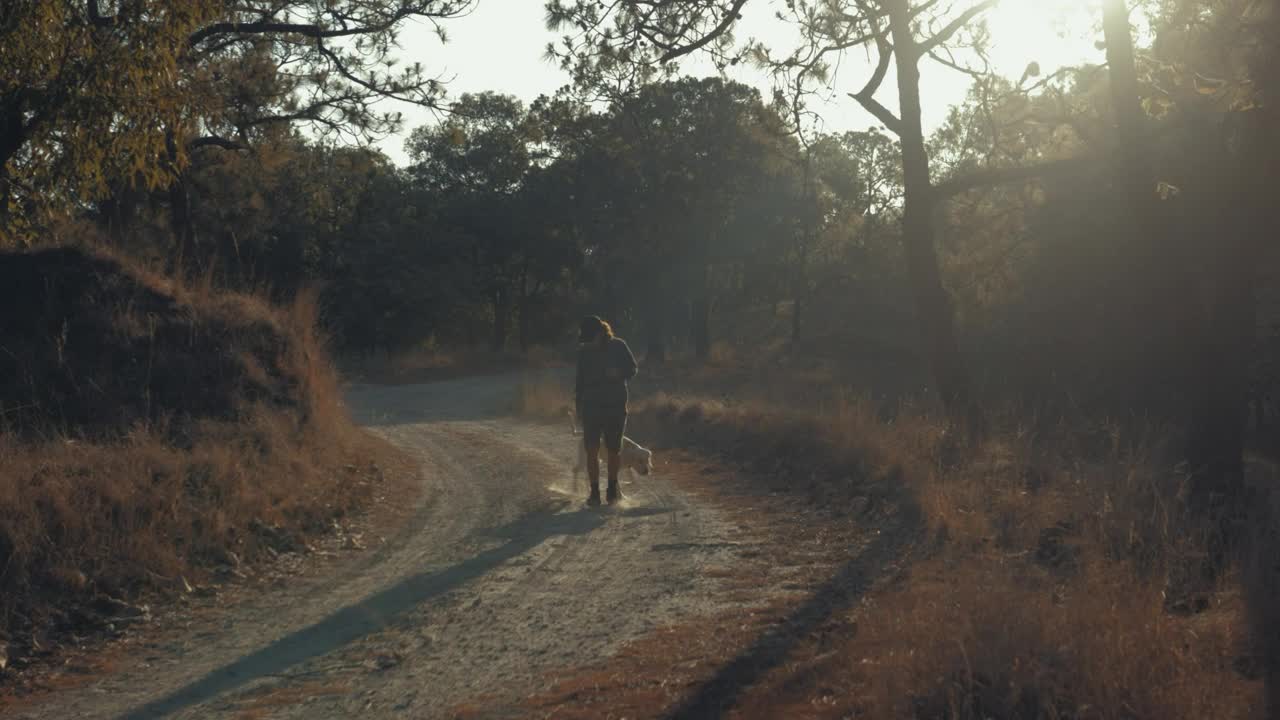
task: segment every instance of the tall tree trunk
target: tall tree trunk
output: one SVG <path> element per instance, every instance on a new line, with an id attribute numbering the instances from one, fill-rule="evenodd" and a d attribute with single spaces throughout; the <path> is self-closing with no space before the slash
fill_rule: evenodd
<path id="1" fill-rule="evenodd" d="M 166 133 L 166 146 L 169 171 L 172 175 L 168 189 L 168 196 L 170 208 L 170 228 L 175 248 L 169 257 L 170 271 L 176 274 L 184 272 L 187 253 L 194 247 L 195 237 L 195 230 L 185 172 L 178 166 L 178 140 L 175 131 L 169 128 Z"/>
<path id="2" fill-rule="evenodd" d="M 1261 207 L 1256 194 L 1243 187 L 1231 192 L 1223 185 L 1244 174 L 1255 184 L 1257 179 L 1245 171 L 1218 172 L 1229 153 L 1222 130 L 1202 118 L 1196 134 L 1213 147 L 1200 149 L 1195 175 L 1202 185 L 1193 190 L 1192 213 L 1206 217 L 1198 232 L 1186 233 L 1203 243 L 1205 237 L 1220 236 L 1207 259 L 1208 313 L 1201 312 L 1194 303 L 1196 284 L 1190 277 L 1177 232 L 1166 222 L 1156 194 L 1156 175 L 1151 159 L 1145 113 L 1142 108 L 1126 0 L 1103 0 L 1103 21 L 1113 108 L 1117 127 L 1121 186 L 1129 198 L 1138 239 L 1132 279 L 1138 294 L 1133 303 L 1132 331 L 1149 335 L 1142 367 L 1165 368 L 1191 399 L 1185 452 L 1191 471 L 1191 506 L 1219 526 L 1211 550 L 1211 576 L 1225 565 L 1225 547 L 1233 541 L 1230 525 L 1243 494 L 1243 456 L 1247 401 L 1247 355 L 1251 345 L 1256 313 L 1253 292 L 1256 222 L 1239 221 Z"/>
<path id="3" fill-rule="evenodd" d="M 1257 326 L 1256 283 L 1257 268 L 1274 224 L 1269 217 L 1270 191 L 1276 172 L 1247 157 L 1233 158 L 1227 137 L 1230 127 L 1217 127 L 1215 123 L 1196 133 L 1201 140 L 1199 154 L 1203 159 L 1194 173 L 1202 187 L 1194 188 L 1194 214 L 1202 218 L 1198 237 L 1214 239 L 1204 247 L 1201 266 L 1209 276 L 1209 312 L 1196 326 L 1193 371 L 1189 384 L 1192 405 L 1186 451 L 1193 478 L 1192 491 L 1199 506 L 1213 510 L 1223 505 L 1235 512 L 1242 510 L 1244 445 L 1249 406 L 1249 356 L 1253 349 Z M 1241 113 L 1243 127 L 1237 140 L 1247 155 L 1262 155 L 1269 145 L 1260 113 Z"/>
<path id="4" fill-rule="evenodd" d="M 1126 0 L 1103 0 L 1103 27 L 1113 108 L 1120 137 L 1119 149 L 1125 186 L 1137 210 L 1142 211 L 1144 221 L 1151 219 L 1155 191 L 1154 174 L 1147 146 L 1145 114 L 1141 105 L 1128 10 Z"/>
<path id="5" fill-rule="evenodd" d="M 123 247 L 128 241 L 128 235 L 136 219 L 139 191 L 128 183 L 118 183 L 107 198 L 101 201 L 99 223 L 112 243 L 116 248 Z"/>
<path id="6" fill-rule="evenodd" d="M 20 101 L 18 93 L 14 92 L 0 97 L 0 173 L 4 172 L 7 162 L 13 158 L 27 141 L 28 128 L 26 124 L 26 113 L 24 109 L 24 104 Z"/>
<path id="7" fill-rule="evenodd" d="M 1205 465 L 1219 458 L 1217 490 L 1234 499 L 1235 513 L 1248 521 L 1248 533 L 1234 540 L 1248 544 L 1242 573 L 1248 602 L 1249 623 L 1261 654 L 1266 706 L 1264 717 L 1280 718 L 1280 606 L 1276 605 L 1280 586 L 1280 530 L 1272 513 L 1274 495 L 1280 488 L 1272 487 L 1255 502 L 1250 499 L 1250 492 L 1244 481 L 1244 439 L 1248 389 L 1247 359 L 1257 331 L 1257 298 L 1251 291 L 1257 280 L 1256 272 L 1266 248 L 1280 229 L 1280 215 L 1271 196 L 1280 180 L 1280 170 L 1267 156 L 1272 154 L 1264 150 L 1242 159 L 1236 190 L 1244 197 L 1251 212 L 1235 213 L 1236 232 L 1217 233 L 1216 237 L 1233 240 L 1224 251 L 1237 253 L 1233 262 L 1224 264 L 1216 309 L 1223 326 L 1222 364 L 1216 367 L 1224 390 L 1219 407 L 1206 408 L 1195 426 L 1207 427 L 1216 413 L 1229 428 L 1217 438 L 1216 448 L 1205 442 L 1209 452 L 1194 461 Z M 1275 112 L 1256 110 L 1243 113 L 1245 128 L 1239 147 L 1247 149 L 1276 148 Z"/>
<path id="8" fill-rule="evenodd" d="M 503 285 L 498 287 L 494 290 L 492 299 L 494 312 L 493 333 L 491 345 L 491 350 L 496 353 L 501 352 L 505 349 L 508 331 L 508 324 L 511 308 L 510 293 L 507 287 Z"/>
<path id="9" fill-rule="evenodd" d="M 1242 497 L 1244 486 L 1244 445 L 1248 407 L 1248 360 L 1256 324 L 1253 268 L 1239 265 L 1245 254 L 1239 248 L 1223 248 L 1222 253 L 1235 257 L 1226 258 L 1215 282 L 1210 320 L 1200 338 L 1200 346 L 1197 350 L 1197 381 L 1192 384 L 1193 401 L 1186 452 L 1193 479 L 1191 500 L 1196 508 L 1215 514 L 1224 512 L 1234 514 L 1244 508 L 1234 506 Z"/>
<path id="10" fill-rule="evenodd" d="M 10 203 L 13 189 L 9 178 L 8 163 L 22 148 L 27 142 L 32 129 L 27 120 L 26 104 L 21 100 L 22 92 L 14 91 L 0 96 L 0 241 L 4 241 L 10 230 Z"/>
<path id="11" fill-rule="evenodd" d="M 1245 152 L 1233 159 L 1224 132 L 1221 141 L 1202 149 L 1207 169 L 1200 169 L 1202 205 L 1214 211 L 1205 213 L 1200 236 L 1213 238 L 1205 263 L 1211 286 L 1210 311 L 1196 333 L 1195 362 L 1189 386 L 1192 404 L 1186 447 L 1188 464 L 1192 472 L 1191 503 L 1217 524 L 1214 571 L 1226 564 L 1225 550 L 1241 541 L 1239 522 L 1249 511 L 1244 474 L 1244 455 L 1249 406 L 1249 360 L 1257 331 L 1256 272 L 1277 224 L 1270 195 L 1280 175 L 1265 158 L 1265 148 L 1273 146 L 1263 111 L 1236 113 L 1241 122 L 1238 144 Z M 1274 649 L 1280 658 L 1280 642 Z"/>
<path id="12" fill-rule="evenodd" d="M 924 345 L 928 354 L 939 396 L 952 421 L 976 427 L 980 420 L 972 394 L 970 380 L 956 337 L 951 299 L 943 286 L 935 244 L 932 189 L 929 163 L 922 126 L 917 43 L 912 30 L 909 3 L 899 0 L 889 3 L 890 29 L 893 42 L 901 111 L 899 134 L 902 149 L 904 177 L 903 236 L 907 265 Z"/>
<path id="13" fill-rule="evenodd" d="M 196 233 L 191 211 L 190 197 L 186 180 L 184 175 L 179 175 L 172 180 L 168 190 L 170 209 L 170 227 L 175 247 L 171 256 L 172 270 L 179 273 L 184 271 L 184 264 L 195 245 Z"/>
<path id="14" fill-rule="evenodd" d="M 1140 389 L 1142 384 L 1153 386 L 1146 394 L 1148 401 L 1163 402 L 1166 393 L 1158 388 L 1162 379 L 1182 386 L 1193 381 L 1198 373 L 1192 360 L 1198 350 L 1186 348 L 1186 341 L 1195 337 L 1202 322 L 1192 290 L 1195 286 L 1184 240 L 1194 236 L 1171 225 L 1159 198 L 1147 117 L 1142 107 L 1127 0 L 1103 0 L 1102 9 L 1111 98 L 1117 133 L 1117 183 L 1129 202 L 1134 246 L 1128 259 L 1130 284 L 1128 333 L 1140 343 L 1140 359 L 1130 380 Z"/>

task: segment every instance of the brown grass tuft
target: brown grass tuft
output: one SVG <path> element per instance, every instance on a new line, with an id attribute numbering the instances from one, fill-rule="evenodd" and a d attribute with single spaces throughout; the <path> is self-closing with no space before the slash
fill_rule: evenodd
<path id="1" fill-rule="evenodd" d="M 760 677 L 738 697 L 731 717 L 1018 718 L 1250 718 L 1262 712 L 1263 635 L 1279 627 L 1274 530 L 1267 522 L 1280 508 L 1256 514 L 1251 547 L 1238 572 L 1222 577 L 1194 615 L 1170 610 L 1180 572 L 1204 559 L 1206 529 L 1185 504 L 1185 476 L 1164 443 L 1173 430 L 1156 425 L 1123 427 L 1110 422 L 1035 423 L 1008 412 L 993 419 L 993 433 L 977 448 L 961 444 L 941 422 L 908 403 L 892 407 L 828 390 L 819 402 L 782 406 L 721 391 L 698 397 L 683 382 L 680 396 L 667 395 L 656 382 L 647 397 L 634 404 L 629 432 L 661 451 L 688 447 L 739 470 L 737 483 L 767 497 L 783 494 L 818 504 L 829 522 L 862 525 L 915 514 L 919 537 L 906 570 L 847 612 L 820 638 L 803 638 L 783 664 Z M 741 622 L 731 617 L 707 619 L 707 637 L 732 634 Z M 1255 486 L 1274 483 L 1276 469 L 1254 461 Z M 556 398 L 554 383 L 523 391 L 531 398 Z M 617 688 L 627 694 L 649 681 L 633 676 Z M 558 695 L 570 716 L 577 700 Z M 679 690 L 660 701 L 668 707 L 682 697 Z M 529 405 L 550 408 L 556 401 L 543 399 Z"/>
<path id="2" fill-rule="evenodd" d="M 513 402 L 513 411 L 520 415 L 547 420 L 564 420 L 573 406 L 572 390 L 552 373 L 543 372 L 531 375 L 521 382 Z"/>
<path id="3" fill-rule="evenodd" d="M 0 408 L 10 408 L 0 440 L 0 635 L 9 636 L 11 660 L 63 632 L 90 633 L 103 620 L 84 610 L 104 595 L 129 600 L 151 591 L 177 592 L 204 579 L 210 569 L 304 546 L 307 533 L 321 532 L 370 497 L 376 472 L 362 459 L 368 448 L 344 411 L 337 378 L 317 329 L 315 295 L 303 293 L 287 308 L 274 307 L 260 298 L 222 293 L 161 278 L 117 259 L 63 249 L 0 256 L 0 276 L 45 266 L 40 284 L 46 299 L 2 331 L 9 376 L 0 381 Z"/>

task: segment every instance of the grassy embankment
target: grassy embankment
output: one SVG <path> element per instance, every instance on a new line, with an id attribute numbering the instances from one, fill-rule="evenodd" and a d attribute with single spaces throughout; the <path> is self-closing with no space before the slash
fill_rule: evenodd
<path id="1" fill-rule="evenodd" d="M 303 294 L 290 307 L 274 307 L 260 298 L 219 292 L 204 284 L 179 283 L 110 256 L 70 249 L 0 254 L 0 301 L 7 319 L 0 327 L 0 632 L 10 673 L 49 651 L 61 637 L 91 637 L 140 599 L 188 592 L 221 570 L 304 547 L 310 534 L 325 532 L 367 502 L 381 473 L 375 460 L 384 449 L 350 423 L 316 321 L 314 298 Z"/>
<path id="2" fill-rule="evenodd" d="M 658 378 L 635 404 L 629 432 L 667 457 L 691 454 L 728 469 L 714 491 L 743 526 L 785 533 L 774 542 L 817 549 L 809 594 L 732 617 L 707 618 L 657 635 L 619 657 L 620 666 L 589 673 L 534 702 L 538 708 L 559 707 L 569 714 L 633 708 L 643 716 L 679 709 L 696 717 L 698 702 L 732 702 L 734 717 L 1008 718 L 1262 718 L 1261 657 L 1249 627 L 1276 627 L 1266 598 L 1275 596 L 1265 531 L 1196 614 L 1169 612 L 1164 595 L 1168 575 L 1195 563 L 1202 550 L 1198 522 L 1181 501 L 1186 479 L 1170 458 L 1167 429 L 1083 422 L 1032 422 L 1012 415 L 995 418 L 991 435 L 978 447 L 961 447 L 928 412 L 906 403 L 887 408 L 832 389 L 818 377 L 769 381 L 758 377 L 740 388 L 726 387 L 721 369 L 675 372 L 683 389 L 678 397 L 660 392 L 667 379 Z M 862 582 L 851 546 L 841 544 L 861 526 L 901 536 L 871 592 L 846 587 L 847 607 L 818 595 L 843 596 L 832 584 Z M 545 378 L 527 383 L 516 406 L 527 414 L 557 417 L 568 402 L 562 385 Z M 712 471 L 684 461 L 686 483 L 696 489 Z M 780 616 L 805 635 L 778 643 Z M 824 605 L 822 623 L 802 621 L 817 599 Z M 1264 483 L 1276 471 L 1259 460 L 1252 469 Z M 816 523 L 829 540 L 808 544 Z M 714 387 L 711 399 L 692 388 Z M 725 655 L 739 660 L 727 670 Z"/>

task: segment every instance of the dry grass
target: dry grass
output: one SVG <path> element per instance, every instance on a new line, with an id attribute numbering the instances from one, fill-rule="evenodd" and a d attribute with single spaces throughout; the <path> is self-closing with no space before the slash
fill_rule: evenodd
<path id="1" fill-rule="evenodd" d="M 530 377 L 521 383 L 516 396 L 513 401 L 513 411 L 520 415 L 547 420 L 563 420 L 573 405 L 572 391 L 554 376 L 547 373 L 542 373 Z"/>
<path id="2" fill-rule="evenodd" d="M 1138 582 L 1119 567 L 1101 565 L 1084 569 L 1068 580 L 1053 581 L 1026 564 L 980 554 L 960 554 L 919 563 L 902 587 L 882 594 L 858 613 L 857 635 L 829 657 L 799 672 L 820 677 L 839 691 L 836 706 L 878 717 L 1018 718 L 1213 718 L 1250 717 L 1259 689 L 1232 672 L 1231 660 L 1238 624 L 1230 607 L 1191 621 L 1165 613 L 1158 584 Z"/>
<path id="3" fill-rule="evenodd" d="M 674 397 L 658 392 L 634 405 L 630 432 L 661 448 L 684 447 L 711 454 L 739 471 L 740 482 L 818 504 L 833 524 L 852 518 L 861 523 L 915 512 L 920 532 L 909 571 L 841 616 L 837 643 L 807 637 L 792 650 L 789 662 L 760 678 L 739 699 L 733 717 L 1010 718 L 1263 718 L 1263 686 L 1252 663 L 1264 642 L 1249 627 L 1275 632 L 1275 542 L 1255 542 L 1240 572 L 1220 578 L 1202 613 L 1187 615 L 1168 612 L 1165 595 L 1168 579 L 1203 558 L 1205 531 L 1183 502 L 1185 479 L 1162 442 L 1172 434 L 1163 427 L 1123 428 L 1111 423 L 1021 423 L 1013 414 L 996 418 L 990 438 L 979 447 L 962 446 L 935 419 L 907 405 L 893 408 L 830 392 L 820 413 L 728 397 Z M 563 401 L 563 390 L 545 381 L 523 391 L 531 408 L 550 408 Z M 708 636 L 734 632 L 738 619 L 712 619 Z M 1274 483 L 1275 469 L 1255 462 L 1256 484 Z M 1255 523 L 1255 534 L 1267 539 L 1275 533 Z"/>
<path id="4" fill-rule="evenodd" d="M 67 631 L 82 636 L 96 629 L 95 613 L 84 611 L 105 595 L 129 600 L 154 591 L 177 592 L 204 579 L 213 566 L 230 565 L 305 544 L 305 534 L 323 531 L 369 498 L 378 473 L 368 462 L 369 447 L 344 413 L 337 378 L 317 329 L 314 295 L 303 294 L 288 308 L 273 307 L 261 298 L 219 293 L 207 283 L 181 284 L 104 255 L 58 255 L 59 270 L 93 294 L 47 304 L 48 317 L 36 317 L 7 344 L 20 374 L 56 373 L 62 394 L 40 394 L 46 386 L 32 381 L 33 411 L 10 415 L 0 442 L 0 635 L 9 636 L 11 660 Z M 64 328 L 60 347 L 71 348 L 51 368 L 39 322 Z M 128 410 L 129 425 L 112 424 L 95 413 L 103 401 Z M 162 371 L 169 373 L 163 392 L 156 389 Z M 62 319 L 61 313 L 78 315 L 77 324 Z M 20 385 L 10 384 L 7 392 L 28 392 Z"/>

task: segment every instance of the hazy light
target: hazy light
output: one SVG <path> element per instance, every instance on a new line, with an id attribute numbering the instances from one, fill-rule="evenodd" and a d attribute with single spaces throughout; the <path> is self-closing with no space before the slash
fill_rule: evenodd
<path id="1" fill-rule="evenodd" d="M 1101 54 L 1094 46 L 1099 10 L 1096 2 L 1079 0 L 1003 0 L 987 18 L 992 40 L 991 56 L 997 70 L 1007 75 L 1018 76 L 1030 61 L 1038 61 L 1047 73 L 1060 67 L 1098 60 Z"/>
<path id="2" fill-rule="evenodd" d="M 401 36 L 404 60 L 421 62 L 428 71 L 440 73 L 449 81 L 449 95 L 489 90 L 515 95 L 528 102 L 542 94 L 550 94 L 569 80 L 559 68 L 543 59 L 544 46 L 557 38 L 543 28 L 543 0 L 480 0 L 474 13 L 446 24 L 450 42 L 442 45 L 426 26 L 409 26 Z M 986 16 L 992 40 L 989 56 L 997 72 L 1017 79 L 1031 60 L 1039 63 L 1044 73 L 1050 73 L 1064 65 L 1101 61 L 1102 53 L 1094 47 L 1098 10 L 1095 2 L 1083 0 L 1005 0 Z M 826 130 L 865 129 L 877 122 L 845 94 L 860 87 L 870 69 L 861 53 L 853 52 L 844 60 L 820 109 Z M 963 100 L 971 78 L 928 61 L 922 63 L 922 89 L 926 128 L 934 127 L 945 117 L 948 107 Z M 773 19 L 776 4 L 762 0 L 747 3 L 744 20 L 736 35 L 743 40 L 754 37 L 783 48 L 794 42 L 794 29 Z M 407 160 L 402 145 L 408 129 L 437 121 L 429 111 L 405 106 L 406 132 L 379 143 L 388 155 L 401 164 Z M 757 86 L 768 95 L 769 81 L 758 72 L 740 65 L 730 73 L 731 78 Z M 897 108 L 892 74 L 877 97 L 890 108 Z M 686 63 L 686 71 L 697 76 L 715 73 L 707 62 Z"/>

